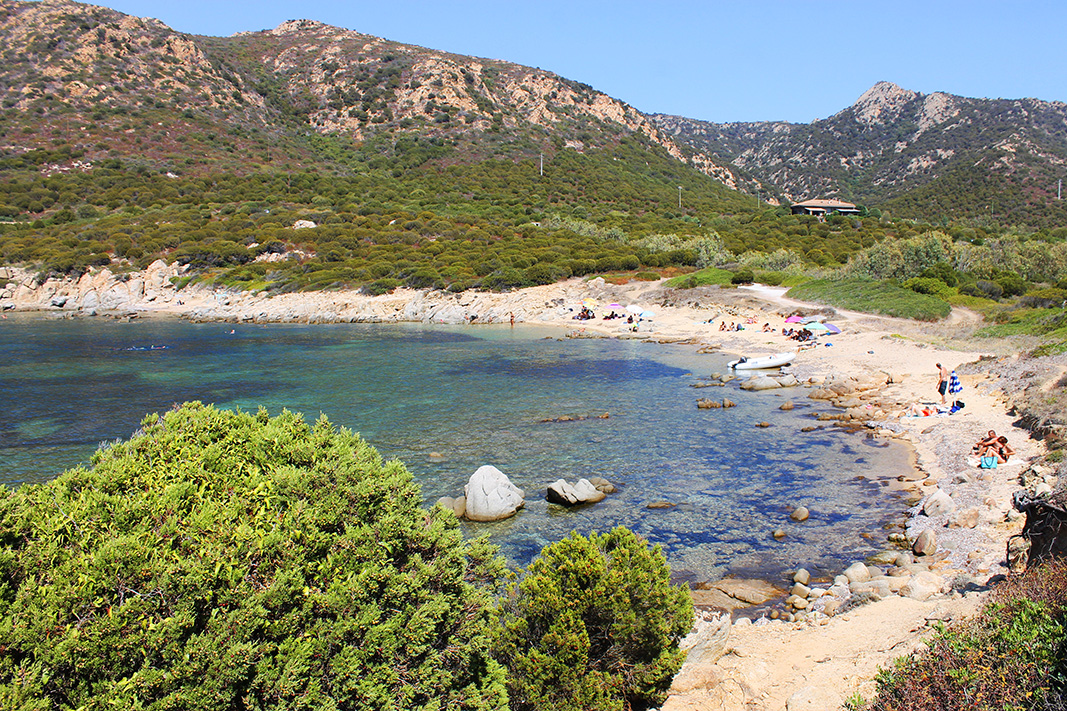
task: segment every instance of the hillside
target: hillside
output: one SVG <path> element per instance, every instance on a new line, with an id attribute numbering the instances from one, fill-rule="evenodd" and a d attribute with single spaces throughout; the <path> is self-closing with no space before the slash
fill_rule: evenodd
<path id="1" fill-rule="evenodd" d="M 769 122 L 717 124 L 672 116 L 656 115 L 656 122 L 689 150 L 706 154 L 762 182 L 766 188 L 793 202 L 816 197 L 837 196 L 859 204 L 876 204 L 896 215 L 934 221 L 963 217 L 1039 227 L 1065 223 L 1067 209 L 1057 198 L 1057 181 L 1067 174 L 1067 104 L 1030 99 L 971 99 L 943 93 L 924 95 L 881 81 L 864 94 L 855 104 L 826 119 L 807 124 Z"/>
<path id="2" fill-rule="evenodd" d="M 585 85 L 538 69 L 406 45 L 308 20 L 289 21 L 274 29 L 222 38 L 194 36 L 175 32 L 157 20 L 131 17 L 105 8 L 64 1 L 34 3 L 0 0 L 0 33 L 4 47 L 0 83 L 4 153 L 9 155 L 69 145 L 83 162 L 110 157 L 135 157 L 150 168 L 189 174 L 230 170 L 245 173 L 282 164 L 288 169 L 319 167 L 351 169 L 361 156 L 396 158 L 395 143 L 408 135 L 428 141 L 438 162 L 471 162 L 490 157 L 536 157 L 565 148 L 578 151 L 614 146 L 622 136 L 638 134 L 670 156 L 681 157 L 679 147 L 642 113 Z M 706 162 L 702 168 L 729 183 L 730 173 Z"/>

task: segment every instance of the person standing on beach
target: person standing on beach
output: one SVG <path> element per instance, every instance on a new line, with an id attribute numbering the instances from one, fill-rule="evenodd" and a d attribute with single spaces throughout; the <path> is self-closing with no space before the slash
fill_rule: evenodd
<path id="1" fill-rule="evenodd" d="M 935 363 L 936 367 L 938 368 L 939 378 L 937 387 L 940 395 L 942 404 L 947 404 L 946 398 L 946 394 L 949 384 L 950 372 L 940 363 Z"/>

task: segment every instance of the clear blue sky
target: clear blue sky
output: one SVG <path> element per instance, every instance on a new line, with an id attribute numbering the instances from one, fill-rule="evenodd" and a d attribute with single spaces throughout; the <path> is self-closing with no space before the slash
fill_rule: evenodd
<path id="1" fill-rule="evenodd" d="M 885 80 L 922 93 L 941 91 L 969 97 L 1022 98 L 1067 101 L 1067 54 L 1062 41 L 1067 31 L 1067 2 L 1052 0 L 1006 2 L 945 0 L 852 0 L 735 0 L 636 2 L 624 0 L 552 0 L 518 3 L 511 0 L 346 0 L 269 0 L 245 4 L 202 0 L 95 0 L 124 13 L 156 18 L 182 32 L 219 36 L 270 28 L 290 19 L 312 19 L 392 40 L 456 53 L 505 60 L 541 68 L 588 84 L 647 113 L 667 113 L 719 122 L 769 120 L 809 122 L 846 108 L 877 81 Z"/>

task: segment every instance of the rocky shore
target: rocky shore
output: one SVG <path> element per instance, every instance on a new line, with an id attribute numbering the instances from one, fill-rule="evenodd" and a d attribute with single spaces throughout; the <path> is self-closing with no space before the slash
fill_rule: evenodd
<path id="1" fill-rule="evenodd" d="M 350 291 L 264 295 L 187 285 L 184 269 L 158 260 L 141 273 L 116 275 L 102 269 L 74 281 L 50 280 L 38 284 L 33 274 L 12 268 L 0 269 L 0 309 L 51 313 L 63 318 L 160 315 L 231 322 L 404 322 L 485 324 L 530 323 L 559 327 L 572 337 L 619 337 L 691 343 L 698 351 L 720 350 L 754 357 L 799 347 L 780 333 L 791 313 L 818 314 L 831 318 L 843 331 L 801 351 L 783 375 L 740 376 L 744 389 L 780 389 L 792 400 L 803 398 L 827 405 L 814 426 L 844 426 L 909 443 L 915 449 L 916 467 L 897 476 L 911 506 L 895 530 L 870 532 L 885 550 L 834 575 L 818 579 L 801 564 L 774 582 L 724 580 L 693 592 L 702 619 L 688 643 L 692 651 L 663 709 L 834 709 L 853 693 L 871 695 L 876 668 L 919 646 L 931 623 L 972 612 L 996 576 L 1010 574 L 1005 541 L 1021 527 L 1020 515 L 1011 508 L 1011 494 L 1026 485 L 1032 493 L 1055 487 L 1063 472 L 1045 459 L 1044 445 L 1016 426 L 1024 396 L 1037 396 L 1067 372 L 1065 357 L 1046 358 L 1036 367 L 1017 356 L 1026 343 L 972 339 L 978 319 L 960 310 L 940 324 L 925 324 L 820 308 L 785 299 L 784 290 L 767 288 L 670 290 L 656 283 L 606 284 L 603 279 L 577 280 L 505 294 L 398 291 L 378 298 Z M 906 415 L 911 404 L 938 402 L 936 362 L 958 371 L 966 407 L 952 416 L 912 417 Z M 971 460 L 971 445 L 991 429 L 1008 436 L 1017 453 L 1009 466 L 979 471 Z M 588 298 L 602 305 L 638 306 L 647 315 L 630 324 L 625 320 L 574 320 Z M 702 389 L 693 392 L 697 407 L 730 406 Z M 759 605 L 757 617 L 736 612 L 753 604 Z M 719 330 L 726 322 L 744 325 L 742 331 Z"/>

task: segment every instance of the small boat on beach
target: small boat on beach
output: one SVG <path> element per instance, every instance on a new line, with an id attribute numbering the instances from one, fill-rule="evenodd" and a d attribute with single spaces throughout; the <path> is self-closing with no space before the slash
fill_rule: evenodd
<path id="1" fill-rule="evenodd" d="M 750 370 L 780 367 L 789 364 L 796 356 L 797 352 L 783 352 L 757 358 L 749 358 L 743 357 L 737 360 L 728 363 L 728 367 L 735 370 Z"/>

